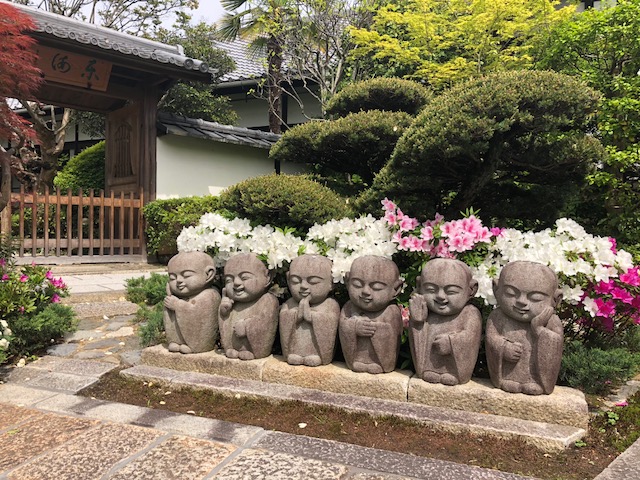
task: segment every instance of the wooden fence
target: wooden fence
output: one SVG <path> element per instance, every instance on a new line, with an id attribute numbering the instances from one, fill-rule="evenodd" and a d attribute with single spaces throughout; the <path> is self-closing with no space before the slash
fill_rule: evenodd
<path id="1" fill-rule="evenodd" d="M 79 263 L 124 262 L 143 261 L 145 256 L 144 230 L 142 214 L 143 192 L 116 195 L 112 192 L 107 197 L 102 190 L 96 195 L 92 189 L 86 196 L 82 190 L 75 196 L 70 190 L 64 195 L 58 190 L 52 193 L 47 188 L 43 194 L 26 193 L 22 186 L 19 193 L 12 193 L 9 206 L 12 223 L 12 236 L 17 245 L 17 256 L 19 263 L 33 262 L 38 263 Z"/>

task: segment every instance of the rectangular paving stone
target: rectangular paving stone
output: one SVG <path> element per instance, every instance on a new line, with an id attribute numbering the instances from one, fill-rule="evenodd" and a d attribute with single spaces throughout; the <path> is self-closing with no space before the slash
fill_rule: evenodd
<path id="1" fill-rule="evenodd" d="M 602 472 L 594 480 L 637 480 L 640 475 L 640 440 L 638 440 L 619 456 Z"/>
<path id="2" fill-rule="evenodd" d="M 100 362 L 76 359 L 65 359 L 46 356 L 29 365 L 35 368 L 40 368 L 52 371 L 52 372 L 91 376 L 101 376 L 116 368 L 111 364 Z"/>
<path id="3" fill-rule="evenodd" d="M 18 424 L 21 422 L 30 418 L 41 414 L 33 410 L 22 407 L 15 406 L 7 403 L 0 403 L 0 431 Z"/>
<path id="4" fill-rule="evenodd" d="M 13 383 L 21 384 L 25 384 L 39 377 L 46 375 L 48 372 L 45 370 L 40 369 L 29 366 L 27 366 L 20 368 L 14 368 L 11 372 L 8 378 L 8 382 Z"/>
<path id="5" fill-rule="evenodd" d="M 3 402 L 14 404 L 20 406 L 27 406 L 31 405 L 57 394 L 55 392 L 43 390 L 24 385 L 10 384 L 0 384 L 0 397 Z"/>
<path id="6" fill-rule="evenodd" d="M 276 432 L 268 432 L 253 447 L 318 459 L 328 462 L 337 462 L 347 465 L 379 472 L 419 478 L 445 480 L 478 480 L 482 479 L 521 480 L 528 477 L 507 473 L 428 458 L 376 449 L 327 440 Z"/>
<path id="7" fill-rule="evenodd" d="M 136 454 L 148 446 L 152 442 L 162 436 L 162 432 L 135 426 L 109 423 L 102 424 L 54 449 L 39 457 L 37 462 L 32 463 L 19 467 L 8 475 L 9 480 L 45 479 L 68 480 L 97 480 L 112 469 L 117 463 Z"/>
<path id="8" fill-rule="evenodd" d="M 251 449 L 244 451 L 232 461 L 215 472 L 214 479 L 219 480 L 299 480 L 320 479 L 324 480 L 341 479 L 347 474 L 348 468 L 344 465 L 325 462 L 307 458 L 302 458 L 296 455 L 272 452 L 264 450 Z"/>
<path id="9" fill-rule="evenodd" d="M 197 436 L 202 438 L 221 441 L 240 446 L 245 444 L 259 433 L 264 430 L 259 427 L 249 426 L 218 420 L 199 417 L 188 415 L 175 415 L 162 418 L 152 426 L 158 429 L 181 434 Z"/>
<path id="10" fill-rule="evenodd" d="M 52 414 L 43 413 L 34 416 L 22 424 L 0 434 L 0 471 L 14 468 L 34 457 L 61 444 L 79 436 L 99 423 L 96 421 Z"/>
<path id="11" fill-rule="evenodd" d="M 194 480 L 203 478 L 234 451 L 233 447 L 219 443 L 193 438 L 181 436 L 176 436 L 168 439 L 117 471 L 109 480 L 142 480 L 169 479 Z"/>
<path id="12" fill-rule="evenodd" d="M 30 386 L 44 388 L 52 390 L 62 391 L 76 393 L 98 381 L 98 377 L 74 375 L 63 373 L 52 372 L 48 374 L 25 383 Z"/>

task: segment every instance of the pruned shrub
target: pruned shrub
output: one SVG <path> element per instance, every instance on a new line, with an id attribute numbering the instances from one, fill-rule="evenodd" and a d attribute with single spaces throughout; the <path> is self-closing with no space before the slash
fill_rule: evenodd
<path id="1" fill-rule="evenodd" d="M 149 278 L 141 277 L 135 277 L 126 280 L 126 297 L 128 301 L 141 305 L 155 305 L 163 301 L 167 292 L 168 275 L 152 272 Z"/>
<path id="2" fill-rule="evenodd" d="M 343 117 L 351 113 L 373 110 L 381 110 L 393 112 L 405 112 L 414 116 L 429 102 L 432 96 L 431 91 L 417 82 L 396 78 L 376 78 L 368 80 L 350 84 L 332 97 L 327 106 L 327 113 L 336 117 Z"/>
<path id="3" fill-rule="evenodd" d="M 70 306 L 57 303 L 52 303 L 34 315 L 17 315 L 12 318 L 10 325 L 13 336 L 10 346 L 10 351 L 16 356 L 35 353 L 50 345 L 54 341 L 63 337 L 65 333 L 74 331 L 77 326 L 77 319 L 74 311 Z"/>
<path id="4" fill-rule="evenodd" d="M 75 194 L 81 189 L 87 193 L 91 188 L 97 191 L 105 188 L 105 141 L 101 141 L 94 145 L 87 148 L 69 160 L 61 171 L 54 177 L 54 185 L 58 188 L 63 191 L 71 189 Z"/>
<path id="5" fill-rule="evenodd" d="M 297 234 L 303 234 L 316 223 L 323 223 L 334 218 L 342 218 L 353 214 L 343 198 L 330 189 L 318 183 L 303 175 L 278 175 L 272 174 L 252 178 L 239 183 L 228 188 L 219 195 L 219 207 L 225 209 L 236 216 L 249 219 L 253 225 L 260 225 L 269 224 L 274 227 L 284 228 L 289 227 L 294 229 Z"/>
<path id="6" fill-rule="evenodd" d="M 190 197 L 174 199 L 158 200 L 151 202 L 144 207 L 143 212 L 146 224 L 147 246 L 147 253 L 169 257 L 177 253 L 176 239 L 184 227 L 196 225 L 203 214 L 218 210 L 218 197 L 208 195 L 199 197 Z"/>
<path id="7" fill-rule="evenodd" d="M 328 184 L 335 190 L 350 195 L 357 193 L 371 184 L 375 175 L 388 161 L 399 138 L 412 123 L 413 119 L 409 114 L 401 112 L 368 111 L 350 114 L 334 121 L 314 122 L 299 125 L 287 131 L 270 151 L 270 157 L 281 162 L 294 162 L 310 164 L 323 181 L 334 181 Z M 340 180 L 348 184 L 340 186 Z"/>

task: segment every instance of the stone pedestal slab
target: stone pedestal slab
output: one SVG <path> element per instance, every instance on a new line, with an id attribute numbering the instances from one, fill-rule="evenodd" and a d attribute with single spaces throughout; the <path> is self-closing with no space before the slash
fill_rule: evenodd
<path id="1" fill-rule="evenodd" d="M 439 384 L 431 384 L 413 376 L 409 383 L 408 401 L 427 405 L 481 413 L 485 413 L 534 421 L 571 426 L 584 429 L 588 429 L 588 407 L 583 393 L 579 391 L 568 387 L 556 386 L 552 394 L 548 395 L 530 395 L 509 393 L 493 387 L 489 380 L 481 379 L 473 379 L 468 383 L 451 387 Z"/>
<path id="2" fill-rule="evenodd" d="M 290 385 L 337 393 L 400 401 L 406 402 L 407 398 L 407 392 L 411 371 L 397 371 L 380 374 L 358 373 L 351 371 L 344 363 L 338 362 L 318 367 L 296 366 L 289 365 L 282 357 L 274 356 L 264 366 L 262 381 Z"/>

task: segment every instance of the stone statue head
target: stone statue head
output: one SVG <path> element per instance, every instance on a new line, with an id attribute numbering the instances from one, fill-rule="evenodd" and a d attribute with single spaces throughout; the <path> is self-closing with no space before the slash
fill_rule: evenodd
<path id="1" fill-rule="evenodd" d="M 227 262 L 224 268 L 224 285 L 226 296 L 236 302 L 251 302 L 256 300 L 268 291 L 271 280 L 270 273 L 262 261 L 253 253 L 233 255 Z"/>
<path id="2" fill-rule="evenodd" d="M 169 280 L 168 284 L 172 295 L 182 298 L 188 298 L 197 295 L 212 284 L 215 274 L 215 264 L 213 258 L 209 255 L 203 252 L 192 251 L 194 252 L 181 252 L 171 258 L 168 264 L 168 268 Z"/>
<path id="3" fill-rule="evenodd" d="M 312 306 L 318 304 L 325 300 L 333 288 L 332 271 L 332 262 L 326 257 L 319 255 L 303 255 L 296 258 L 291 262 L 287 275 L 287 282 L 292 296 L 296 302 L 300 302 L 304 298 L 309 298 L 309 302 Z"/>
<path id="4" fill-rule="evenodd" d="M 557 276 L 549 267 L 540 263 L 525 261 L 515 261 L 509 263 L 502 269 L 498 281 L 494 283 L 494 293 L 496 297 L 498 306 L 505 315 L 519 322 L 530 323 L 532 319 L 541 314 L 544 309 L 550 306 L 555 309 L 562 298 L 562 293 L 558 286 Z"/>
<path id="5" fill-rule="evenodd" d="M 386 308 L 389 304 L 399 293 L 403 283 L 397 265 L 391 260 L 378 256 L 369 255 L 355 259 L 346 278 L 348 292 L 351 302 L 360 309 L 367 312 L 377 312 Z"/>
<path id="6" fill-rule="evenodd" d="M 468 266 L 459 260 L 440 258 L 434 258 L 425 264 L 420 275 L 417 279 L 417 291 L 424 296 L 428 307 L 428 311 L 444 316 L 454 315 L 460 312 L 476 293 L 479 285 L 476 280 L 472 278 L 472 273 Z"/>

